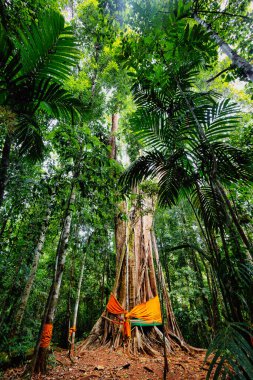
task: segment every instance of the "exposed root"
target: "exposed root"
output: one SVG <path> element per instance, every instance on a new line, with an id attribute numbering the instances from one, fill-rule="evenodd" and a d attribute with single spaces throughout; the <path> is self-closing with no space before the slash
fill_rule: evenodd
<path id="1" fill-rule="evenodd" d="M 79 354 L 83 352 L 85 350 L 89 348 L 98 348 L 98 346 L 105 345 L 100 343 L 102 343 L 103 325 L 103 320 L 101 316 L 93 327 L 88 337 L 78 348 L 78 352 Z"/>
<path id="2" fill-rule="evenodd" d="M 181 348 L 187 352 L 190 352 L 190 347 L 189 345 L 185 343 L 185 341 L 173 333 L 172 331 L 167 328 L 166 329 L 166 336 L 170 336 L 172 339 L 175 345 L 176 345 Z"/>
<path id="3" fill-rule="evenodd" d="M 193 346 L 188 345 L 189 349 L 197 352 L 206 352 L 206 349 L 193 347 Z"/>
<path id="4" fill-rule="evenodd" d="M 128 339 L 122 335 L 121 327 L 110 322 L 109 318 L 104 315 L 101 317 L 94 326 L 89 336 L 78 348 L 78 353 L 79 355 L 87 349 L 97 349 L 100 347 L 106 347 L 116 351 L 119 347 L 123 347 L 124 352 L 131 356 L 135 356 L 138 354 L 146 354 L 155 357 L 163 350 L 163 333 L 155 326 L 150 329 L 135 326 L 132 330 L 131 339 Z M 165 341 L 167 352 L 172 353 L 177 349 L 181 347 L 185 349 L 185 351 L 189 352 L 188 346 L 172 333 L 165 331 Z"/>
<path id="5" fill-rule="evenodd" d="M 165 343 L 167 352 L 170 353 L 173 351 L 172 344 L 169 339 L 165 336 Z M 160 343 L 160 344 L 162 343 L 163 345 L 163 338 L 164 340 L 163 333 L 155 326 L 154 328 L 155 332 L 158 336 Z"/>

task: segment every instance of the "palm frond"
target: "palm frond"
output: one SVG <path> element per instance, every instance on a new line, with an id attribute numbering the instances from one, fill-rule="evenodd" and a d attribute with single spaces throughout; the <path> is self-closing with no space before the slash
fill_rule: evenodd
<path id="1" fill-rule="evenodd" d="M 65 90 L 62 83 L 69 75 L 79 56 L 74 36 L 69 27 L 64 28 L 64 18 L 56 12 L 50 11 L 42 14 L 37 24 L 33 23 L 30 27 L 22 26 L 16 37 L 10 40 L 3 29 L 1 31 L 0 42 L 2 41 L 0 52 L 1 65 L 0 70 L 0 104 L 9 107 L 16 116 L 15 130 L 12 131 L 21 156 L 26 155 L 34 159 L 42 157 L 43 142 L 40 128 L 35 117 L 38 112 L 45 111 L 49 116 L 74 122 L 80 119 L 81 103 Z"/>
<path id="2" fill-rule="evenodd" d="M 53 83 L 49 80 L 42 80 L 37 84 L 35 92 L 33 101 L 35 104 L 37 103 L 38 108 L 43 110 L 47 112 L 49 116 L 55 117 L 60 119 L 71 120 L 75 122 L 80 119 L 80 115 L 82 108 L 82 104 L 79 100 L 75 98 L 60 85 L 56 83 Z"/>
<path id="3" fill-rule="evenodd" d="M 201 219 L 205 221 L 206 225 L 211 229 L 217 229 L 220 222 L 221 223 L 226 223 L 226 214 L 223 201 L 220 198 L 219 194 L 216 190 L 212 188 L 206 183 L 202 181 L 198 183 L 191 195 L 192 202 L 199 215 Z"/>
<path id="4" fill-rule="evenodd" d="M 141 108 L 137 110 L 137 111 L 131 121 L 132 128 L 138 138 L 147 146 L 151 146 L 156 149 L 163 151 L 171 147 L 172 147 L 171 142 L 174 141 L 172 137 L 175 137 L 176 129 L 171 122 L 164 113 L 154 112 L 149 112 L 145 109 Z"/>
<path id="5" fill-rule="evenodd" d="M 183 150 L 178 150 L 168 156 L 160 151 L 155 151 L 149 152 L 144 156 L 139 157 L 122 175 L 120 181 L 126 188 L 133 188 L 146 179 L 155 179 L 158 184 L 158 200 L 161 205 L 171 205 L 175 204 L 181 192 L 185 191 L 192 186 L 193 181 L 192 172 L 191 174 L 192 168 L 185 155 Z"/>
<path id="6" fill-rule="evenodd" d="M 53 11 L 47 11 L 39 17 L 38 24 L 33 23 L 29 28 L 24 25 L 18 31 L 18 35 L 14 45 L 20 50 L 23 71 L 23 75 L 31 75 L 41 78 L 51 78 L 60 83 L 68 77 L 73 66 L 75 66 L 79 58 L 80 58 L 75 39 L 71 29 L 71 27 L 64 27 L 64 19 L 62 15 Z"/>
<path id="7" fill-rule="evenodd" d="M 132 188 L 136 186 L 144 180 L 149 178 L 153 179 L 157 176 L 163 171 L 166 164 L 166 159 L 163 153 L 158 151 L 153 151 L 146 154 L 140 157 L 133 163 L 130 166 L 123 174 L 120 179 L 120 183 L 128 188 Z"/>
<path id="8" fill-rule="evenodd" d="M 196 121 L 197 120 L 202 129 L 206 139 L 208 142 L 223 141 L 230 136 L 231 132 L 234 131 L 240 119 L 238 111 L 238 108 L 235 103 L 232 102 L 228 99 L 223 99 L 220 101 L 216 101 L 209 96 L 200 98 L 198 96 L 194 96 L 186 92 L 185 95 L 191 105 L 194 115 L 188 108 L 188 122 L 191 128 L 197 128 Z"/>
<path id="9" fill-rule="evenodd" d="M 211 378 L 216 379 L 220 378 L 225 379 L 227 374 L 234 379 L 240 379 L 244 380 L 253 378 L 253 350 L 249 342 L 253 334 L 253 330 L 247 324 L 241 323 L 229 323 L 226 327 L 219 332 L 210 345 L 207 351 L 205 360 L 206 362 L 210 355 L 214 355 L 211 361 L 207 375 L 207 380 Z"/>
<path id="10" fill-rule="evenodd" d="M 220 142 L 215 142 L 210 144 L 210 148 L 215 155 L 217 163 L 217 174 L 220 178 L 222 180 L 234 182 L 237 180 L 241 179 L 245 181 L 250 181 L 253 177 L 252 156 L 238 148 L 236 148 L 228 144 Z"/>
<path id="11" fill-rule="evenodd" d="M 17 125 L 13 134 L 13 136 L 16 141 L 19 151 L 20 156 L 28 156 L 31 160 L 35 161 L 41 159 L 44 147 L 41 130 L 39 125 L 33 115 L 28 115 L 22 114 L 24 115 L 19 115 Z"/>
<path id="12" fill-rule="evenodd" d="M 246 289 L 251 289 L 253 282 L 253 264 L 250 262 L 245 263 L 239 263 L 237 267 L 237 274 L 240 280 L 240 284 Z"/>
<path id="13" fill-rule="evenodd" d="M 192 174 L 192 168 L 188 161 L 186 157 L 180 157 L 179 162 L 175 162 L 170 165 L 170 160 L 168 160 L 166 171 L 163 176 L 161 176 L 158 183 L 159 187 L 158 192 L 158 201 L 161 206 L 171 206 L 176 204 L 181 197 L 181 196 L 185 196 L 186 193 L 191 193 L 193 188 L 194 182 L 194 174 Z"/>
<path id="14" fill-rule="evenodd" d="M 223 100 L 214 104 L 213 106 L 206 110 L 206 124 L 205 122 L 206 136 L 209 141 L 214 141 L 223 140 L 224 138 L 228 137 L 231 132 L 236 128 L 240 119 L 239 114 L 239 110 L 237 105 L 229 99 L 223 99 Z"/>

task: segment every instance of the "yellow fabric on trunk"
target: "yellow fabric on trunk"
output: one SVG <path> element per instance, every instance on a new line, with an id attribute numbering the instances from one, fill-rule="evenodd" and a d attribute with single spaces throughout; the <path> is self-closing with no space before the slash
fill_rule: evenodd
<path id="1" fill-rule="evenodd" d="M 128 319 L 133 318 L 144 320 L 148 323 L 152 323 L 154 322 L 158 323 L 162 323 L 161 311 L 160 304 L 158 296 L 155 297 L 146 302 L 143 303 L 136 306 L 129 312 L 122 308 L 122 307 L 113 294 L 111 295 L 106 308 L 110 313 L 118 315 L 119 314 L 125 314 L 124 329 L 124 334 L 130 337 L 131 333 L 130 325 Z"/>
<path id="2" fill-rule="evenodd" d="M 161 323 L 162 321 L 161 313 L 160 304 L 158 296 L 157 296 L 144 303 L 138 305 L 133 308 L 130 312 L 126 314 L 126 318 L 133 318 L 145 320 L 147 322 L 157 322 Z"/>

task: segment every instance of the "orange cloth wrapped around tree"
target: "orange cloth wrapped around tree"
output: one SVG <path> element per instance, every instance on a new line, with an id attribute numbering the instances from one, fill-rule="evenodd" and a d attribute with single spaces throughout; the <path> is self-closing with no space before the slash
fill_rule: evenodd
<path id="1" fill-rule="evenodd" d="M 49 347 L 50 343 L 52 338 L 53 324 L 44 324 L 41 338 L 40 345 L 41 348 L 45 348 Z"/>
<path id="2" fill-rule="evenodd" d="M 129 320 L 125 320 L 123 326 L 123 332 L 125 336 L 130 337 L 131 335 L 131 326 Z"/>
<path id="3" fill-rule="evenodd" d="M 126 314 L 127 312 L 128 311 L 124 310 L 118 301 L 112 293 L 111 294 L 108 303 L 106 307 L 107 309 L 110 313 L 118 315 L 119 314 Z"/>
<path id="4" fill-rule="evenodd" d="M 113 294 L 111 295 L 106 308 L 110 313 L 118 315 L 119 314 L 124 314 L 126 319 L 124 322 L 124 335 L 130 337 L 131 333 L 130 323 L 128 319 L 133 318 L 144 320 L 145 322 L 150 323 L 156 322 L 157 323 L 162 323 L 161 311 L 160 304 L 158 296 L 155 297 L 146 302 L 143 303 L 136 306 L 129 312 L 123 309 L 122 307 Z"/>
<path id="5" fill-rule="evenodd" d="M 70 326 L 69 333 L 70 337 L 73 333 L 74 332 L 78 331 L 77 330 L 75 326 L 71 327 Z"/>
<path id="6" fill-rule="evenodd" d="M 134 318 L 143 320 L 149 323 L 155 322 L 162 323 L 160 304 L 158 296 L 157 296 L 144 303 L 138 305 L 133 308 L 130 312 L 126 314 L 126 318 Z"/>

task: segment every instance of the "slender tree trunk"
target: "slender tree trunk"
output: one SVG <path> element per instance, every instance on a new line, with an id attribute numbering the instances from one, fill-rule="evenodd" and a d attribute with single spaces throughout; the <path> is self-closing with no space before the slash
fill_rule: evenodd
<path id="1" fill-rule="evenodd" d="M 235 226 L 243 242 L 248 250 L 247 255 L 247 259 L 252 262 L 253 254 L 253 249 L 252 245 L 249 241 L 244 232 L 238 220 L 236 213 L 235 213 L 231 204 L 226 194 L 226 193 L 221 184 L 217 184 L 217 188 L 222 198 L 226 204 L 227 206 Z"/>
<path id="2" fill-rule="evenodd" d="M 232 60 L 232 64 L 242 70 L 245 76 L 246 77 L 252 81 L 253 81 L 253 66 L 246 60 L 242 57 L 227 44 L 216 32 L 212 30 L 211 26 L 208 24 L 203 20 L 199 18 L 197 14 L 192 15 L 196 21 L 207 31 L 210 33 L 211 38 L 215 41 L 222 51 L 225 54 Z"/>
<path id="3" fill-rule="evenodd" d="M 204 259 L 200 254 L 199 256 L 200 260 L 204 266 L 208 284 L 208 287 L 211 295 L 211 299 L 212 301 L 210 306 L 212 319 L 211 320 L 210 326 L 212 330 L 212 338 L 215 336 L 218 329 L 218 322 L 220 322 L 221 318 L 220 319 L 220 314 L 218 306 L 218 297 L 216 284 L 213 277 L 212 272 L 212 267 L 209 269 Z"/>
<path id="4" fill-rule="evenodd" d="M 168 264 L 168 253 L 166 248 L 161 244 L 161 248 L 163 263 L 164 271 L 165 269 L 166 280 L 168 287 L 169 293 L 171 290 L 171 285 L 169 269 Z"/>
<path id="5" fill-rule="evenodd" d="M 217 334 L 219 323 L 220 325 L 221 317 L 219 307 L 219 301 L 218 297 L 219 297 L 218 289 L 216 284 L 216 280 L 213 274 L 213 270 L 211 268 L 210 273 L 208 270 L 206 271 L 209 284 L 210 291 L 212 296 L 212 306 L 211 304 L 212 310 L 213 319 L 212 324 L 212 337 L 213 337 Z"/>
<path id="6" fill-rule="evenodd" d="M 76 244 L 72 252 L 71 263 L 69 274 L 68 293 L 68 298 L 66 308 L 66 319 L 64 325 L 63 343 L 65 348 L 69 348 L 69 334 L 71 323 L 71 312 L 73 301 L 72 293 L 73 289 L 73 285 L 75 276 L 75 263 L 76 255 L 77 251 Z M 78 228 L 76 225 L 75 238 L 76 239 L 78 239 Z"/>
<path id="7" fill-rule="evenodd" d="M 30 294 L 32 287 L 36 274 L 40 258 L 45 241 L 46 237 L 46 234 L 51 216 L 53 205 L 54 196 L 52 196 L 50 203 L 46 211 L 46 215 L 43 223 L 37 245 L 34 252 L 34 256 L 32 265 L 30 273 L 25 287 L 23 292 L 21 296 L 20 303 L 16 314 L 14 318 L 12 328 L 10 334 L 11 337 L 15 336 L 19 331 L 22 321 L 26 307 Z"/>
<path id="8" fill-rule="evenodd" d="M 164 361 L 163 376 L 163 380 L 166 380 L 167 376 L 167 374 L 169 371 L 169 365 L 167 355 L 167 350 L 165 326 L 164 309 L 164 300 L 162 286 L 162 275 L 163 277 L 162 267 L 159 262 L 158 264 L 157 262 L 157 270 L 158 286 L 159 294 L 161 301 L 162 324 L 163 330 L 163 351 Z M 154 243 L 154 235 L 152 238 L 152 239 Z"/>
<path id="9" fill-rule="evenodd" d="M 11 143 L 12 143 L 11 138 L 9 134 L 7 134 L 5 140 L 3 148 L 2 155 L 0 163 L 0 206 L 2 205 L 4 197 L 4 193 L 5 189 L 8 179 L 8 170 L 10 161 Z"/>
<path id="10" fill-rule="evenodd" d="M 119 115 L 120 114 L 116 113 L 112 115 L 112 121 L 111 134 L 109 144 L 111 146 L 111 150 L 109 156 L 109 158 L 114 159 L 116 159 L 117 154 L 116 143 L 116 134 L 118 129 L 118 125 Z"/>
<path id="11" fill-rule="evenodd" d="M 155 235 L 153 231 L 152 230 L 151 236 L 152 240 L 152 244 L 154 251 L 155 259 L 158 270 L 159 280 L 163 294 L 164 302 L 165 302 L 166 316 L 168 326 L 168 330 L 172 337 L 176 336 L 179 340 L 181 346 L 187 348 L 186 344 L 185 343 L 181 332 L 176 320 L 172 307 L 168 291 L 167 286 L 163 273 L 160 261 L 158 249 Z"/>
<path id="12" fill-rule="evenodd" d="M 48 299 L 48 306 L 44 320 L 46 325 L 51 326 L 53 325 L 55 314 L 59 296 L 63 274 L 66 258 L 72 218 L 73 211 L 72 208 L 75 202 L 75 187 L 73 182 L 71 188 L 65 215 L 61 234 L 59 240 L 57 249 L 56 258 L 55 274 Z M 45 373 L 46 369 L 49 343 L 51 339 L 51 335 L 49 334 L 49 340 L 48 344 L 45 344 L 39 343 L 39 348 L 37 357 L 35 361 L 35 371 L 38 372 Z M 42 333 L 42 339 L 43 337 L 43 331 Z"/>
<path id="13" fill-rule="evenodd" d="M 210 251 L 212 253 L 213 257 L 213 261 L 212 263 L 221 292 L 224 305 L 227 319 L 231 319 L 230 305 L 228 305 L 227 291 L 221 277 L 220 273 L 221 257 L 219 248 L 215 237 L 213 231 L 209 228 L 208 223 L 204 217 L 203 220 L 204 222 L 207 239 Z M 201 206 L 203 217 L 204 215 L 205 217 L 204 206 L 201 197 L 199 184 L 196 181 L 196 189 L 198 194 L 199 200 Z"/>
<path id="14" fill-rule="evenodd" d="M 86 251 L 83 256 L 83 260 L 81 265 L 81 269 L 79 279 L 78 285 L 77 292 L 76 300 L 74 308 L 73 322 L 71 328 L 70 327 L 71 332 L 70 339 L 70 349 L 69 353 L 71 357 L 74 353 L 75 343 L 76 330 L 77 322 L 77 318 L 79 306 L 81 289 L 83 279 L 84 269 L 85 267 Z"/>
<path id="15" fill-rule="evenodd" d="M 10 313 L 11 313 L 10 309 L 13 310 L 13 304 L 12 306 L 13 301 L 12 297 L 16 282 L 15 282 L 22 267 L 24 259 L 24 255 L 19 255 L 19 259 L 17 265 L 16 263 L 16 268 L 14 274 L 12 278 L 12 284 L 8 290 L 8 291 L 5 297 L 2 302 L 1 306 L 0 315 L 1 315 L 0 320 L 0 329 L 5 320 L 10 318 Z"/>
<path id="16" fill-rule="evenodd" d="M 199 284 L 199 288 L 202 289 L 204 289 L 204 282 L 200 266 L 196 255 L 192 250 L 191 254 L 191 258 L 194 270 L 196 274 L 196 278 Z M 212 316 L 212 310 L 207 297 L 206 296 L 203 292 L 201 292 L 201 296 L 203 305 L 206 311 L 206 312 L 208 319 L 208 323 L 210 327 L 212 324 L 213 317 Z M 205 331 L 206 333 L 206 329 L 205 327 Z"/>
<path id="17" fill-rule="evenodd" d="M 86 245 L 84 248 L 83 256 L 81 264 L 81 268 L 79 278 L 77 290 L 76 299 L 74 309 L 73 318 L 73 322 L 71 327 L 70 344 L 70 348 L 69 353 L 70 357 L 73 356 L 75 347 L 75 339 L 76 333 L 77 319 L 78 311 L 79 307 L 81 290 L 83 279 L 84 271 L 85 267 L 86 257 L 87 250 L 91 240 L 91 236 L 90 236 Z"/>

